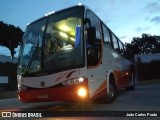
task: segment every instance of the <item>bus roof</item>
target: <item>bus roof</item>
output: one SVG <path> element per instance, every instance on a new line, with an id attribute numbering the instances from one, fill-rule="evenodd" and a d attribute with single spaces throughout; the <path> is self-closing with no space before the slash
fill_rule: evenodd
<path id="1" fill-rule="evenodd" d="M 56 14 L 60 12 L 66 11 L 66 10 L 80 7 L 87 9 L 89 9 L 86 5 L 80 4 L 73 6 L 62 9 L 57 11 L 53 11 L 46 14 L 44 14 L 46 15 L 32 22 L 27 25 L 28 26 L 40 20 L 48 17 L 54 14 Z"/>

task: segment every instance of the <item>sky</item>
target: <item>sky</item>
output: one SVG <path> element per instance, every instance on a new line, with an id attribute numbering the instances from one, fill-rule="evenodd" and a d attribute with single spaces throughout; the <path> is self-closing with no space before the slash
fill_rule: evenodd
<path id="1" fill-rule="evenodd" d="M 57 11 L 65 8 L 68 7 L 76 5 L 79 3 L 85 4 L 87 6 L 100 17 L 103 22 L 116 34 L 118 38 L 120 38 L 123 43 L 129 43 L 131 42 L 133 37 L 139 37 L 144 33 L 150 34 L 153 35 L 160 35 L 160 0 L 0 0 L 0 21 L 3 21 L 4 23 L 11 24 L 15 26 L 20 27 L 24 32 L 28 23 L 30 23 L 40 18 L 46 14 L 52 11 Z M 0 55 L 10 55 L 10 53 L 8 49 L 0 46 Z M 15 50 L 18 51 L 19 47 Z"/>

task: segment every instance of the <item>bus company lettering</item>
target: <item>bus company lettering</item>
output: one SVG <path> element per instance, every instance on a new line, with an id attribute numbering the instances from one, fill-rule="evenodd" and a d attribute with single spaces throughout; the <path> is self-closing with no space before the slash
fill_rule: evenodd
<path id="1" fill-rule="evenodd" d="M 12 115 L 12 117 L 42 117 L 41 113 L 21 113 L 13 112 Z"/>
<path id="2" fill-rule="evenodd" d="M 28 117 L 42 117 L 41 113 L 28 113 Z"/>

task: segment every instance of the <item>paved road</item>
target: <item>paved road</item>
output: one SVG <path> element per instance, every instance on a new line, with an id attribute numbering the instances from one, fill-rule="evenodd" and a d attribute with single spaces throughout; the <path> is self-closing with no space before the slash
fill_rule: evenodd
<path id="1" fill-rule="evenodd" d="M 115 102 L 111 104 L 90 103 L 74 103 L 64 102 L 44 103 L 34 103 L 24 104 L 20 102 L 17 98 L 15 99 L 10 99 L 0 100 L 0 111 L 27 111 L 34 110 L 38 111 L 39 110 L 44 111 L 42 110 L 53 111 L 128 111 L 129 113 L 132 111 L 155 111 L 160 112 L 160 84 L 140 84 L 142 85 L 137 85 L 136 90 L 132 91 L 120 91 L 118 96 Z M 156 118 L 150 118 L 154 120 Z M 141 117 L 142 120 L 145 119 Z M 111 120 L 112 120 L 112 118 L 108 119 Z M 78 119 L 80 118 L 75 118 Z"/>

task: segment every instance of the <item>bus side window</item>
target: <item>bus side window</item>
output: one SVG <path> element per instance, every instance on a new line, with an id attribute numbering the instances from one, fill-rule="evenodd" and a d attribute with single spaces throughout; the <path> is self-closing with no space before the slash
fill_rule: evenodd
<path id="1" fill-rule="evenodd" d="M 102 23 L 102 27 L 103 33 L 104 44 L 109 45 L 107 46 L 112 47 L 111 44 L 110 36 L 108 28 Z"/>
<path id="2" fill-rule="evenodd" d="M 123 56 L 124 50 L 124 45 L 119 39 L 118 43 L 119 41 L 119 51 Z"/>
<path id="3" fill-rule="evenodd" d="M 96 28 L 96 37 L 97 41 L 100 40 L 101 40 L 100 27 L 99 21 L 98 17 L 88 10 L 87 13 L 87 18 L 89 18 L 91 22 L 91 26 Z"/>
<path id="4" fill-rule="evenodd" d="M 116 51 L 119 52 L 119 49 L 118 40 L 114 34 L 112 34 L 112 36 L 113 46 Z"/>

